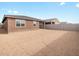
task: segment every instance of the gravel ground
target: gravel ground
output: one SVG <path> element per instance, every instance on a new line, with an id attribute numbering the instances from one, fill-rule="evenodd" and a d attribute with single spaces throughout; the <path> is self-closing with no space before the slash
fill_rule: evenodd
<path id="1" fill-rule="evenodd" d="M 41 29 L 37 30 L 28 31 L 20 32 L 15 32 L 7 34 L 0 34 L 0 55 L 6 56 L 4 55 L 11 56 L 22 56 L 26 55 L 27 57 L 27 55 L 36 56 L 40 55 L 43 56 L 53 56 L 51 55 L 60 56 L 64 56 L 62 55 L 67 56 L 75 55 L 73 56 L 77 55 L 75 56 L 79 55 L 79 32 L 77 31 L 68 31 L 54 30 L 50 30 Z"/>

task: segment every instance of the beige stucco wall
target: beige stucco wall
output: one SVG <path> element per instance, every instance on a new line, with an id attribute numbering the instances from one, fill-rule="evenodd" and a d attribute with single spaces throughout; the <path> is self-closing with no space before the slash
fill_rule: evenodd
<path id="1" fill-rule="evenodd" d="M 56 20 L 51 20 L 51 22 L 55 22 L 55 24 L 60 24 L 60 22 Z"/>
<path id="2" fill-rule="evenodd" d="M 19 28 L 16 27 L 16 19 L 11 18 L 7 18 L 7 19 L 4 23 L 7 23 L 5 24 L 4 24 L 4 28 L 7 29 L 8 33 L 9 32 L 22 31 L 28 30 L 29 28 L 29 30 L 32 29 L 39 29 L 39 22 L 36 23 L 36 26 L 33 26 L 33 21 L 26 21 L 25 19 L 25 27 Z"/>
<path id="3" fill-rule="evenodd" d="M 57 20 L 47 20 L 44 22 L 51 22 L 51 25 L 53 21 L 55 24 L 59 24 L 61 23 Z"/>

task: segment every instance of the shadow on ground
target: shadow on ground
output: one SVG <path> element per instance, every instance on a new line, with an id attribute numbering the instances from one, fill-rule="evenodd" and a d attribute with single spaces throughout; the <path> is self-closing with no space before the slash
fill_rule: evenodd
<path id="1" fill-rule="evenodd" d="M 58 39 L 53 41 L 53 42 L 49 44 L 45 47 L 41 49 L 41 50 L 34 54 L 34 56 L 79 56 L 79 35 L 78 34 L 79 32 L 74 32 L 70 33 L 66 33 L 63 35 Z M 72 34 L 72 35 L 71 36 L 71 34 Z M 74 37 L 73 38 L 73 36 L 74 36 Z"/>

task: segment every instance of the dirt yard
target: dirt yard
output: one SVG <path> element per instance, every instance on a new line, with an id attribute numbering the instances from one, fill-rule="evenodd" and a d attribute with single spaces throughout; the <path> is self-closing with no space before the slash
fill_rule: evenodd
<path id="1" fill-rule="evenodd" d="M 8 56 L 13 55 L 13 56 L 16 55 L 14 56 L 18 55 L 22 56 L 23 55 L 30 55 L 34 56 L 32 55 L 36 56 L 40 55 L 43 56 L 47 56 L 47 55 L 49 56 L 54 55 L 58 56 L 61 55 L 61 56 L 65 55 L 69 56 L 70 55 L 74 55 L 78 56 L 77 55 L 79 56 L 79 32 L 77 31 L 66 31 L 52 30 L 38 29 L 40 30 L 35 30 L 23 32 L 17 32 L 6 34 L 0 34 L 0 55 L 10 55 Z"/>

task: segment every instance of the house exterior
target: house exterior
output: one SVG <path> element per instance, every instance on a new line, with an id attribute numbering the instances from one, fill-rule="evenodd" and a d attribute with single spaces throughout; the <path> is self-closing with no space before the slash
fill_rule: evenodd
<path id="1" fill-rule="evenodd" d="M 45 25 L 47 25 L 47 22 L 51 22 L 52 24 L 52 22 L 56 22 L 57 21 L 53 21 L 43 20 L 31 17 L 18 15 L 4 15 L 2 22 L 3 23 L 3 27 L 7 33 L 10 32 L 14 32 L 23 31 L 35 29 L 45 28 Z M 54 23 L 54 24 L 55 24 L 56 23 Z"/>
<path id="2" fill-rule="evenodd" d="M 45 24 L 60 24 L 60 21 L 56 18 L 52 18 L 54 19 L 47 19 L 45 20 Z"/>

